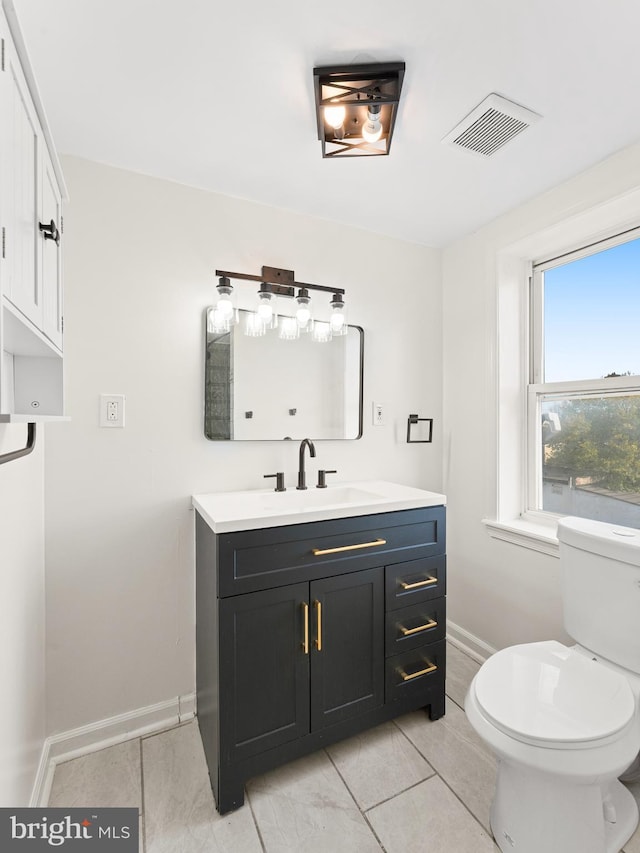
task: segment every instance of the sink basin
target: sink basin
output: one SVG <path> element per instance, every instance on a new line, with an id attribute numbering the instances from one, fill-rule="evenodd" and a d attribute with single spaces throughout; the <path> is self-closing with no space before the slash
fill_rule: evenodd
<path id="1" fill-rule="evenodd" d="M 380 496 L 368 491 L 358 488 L 337 486 L 324 489 L 290 490 L 278 493 L 272 493 L 263 497 L 261 504 L 266 510 L 282 510 L 289 509 L 302 511 L 325 506 L 347 505 L 356 505 L 378 499 Z"/>
<path id="2" fill-rule="evenodd" d="M 216 534 L 220 533 L 279 526 L 322 520 L 441 505 L 446 503 L 445 495 L 385 481 L 358 481 L 349 483 L 331 485 L 324 489 L 310 488 L 303 490 L 291 488 L 284 492 L 263 489 L 232 492 L 223 492 L 192 496 L 192 504 Z"/>

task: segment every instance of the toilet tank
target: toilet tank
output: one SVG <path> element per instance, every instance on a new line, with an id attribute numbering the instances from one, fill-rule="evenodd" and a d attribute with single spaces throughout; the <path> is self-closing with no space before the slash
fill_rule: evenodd
<path id="1" fill-rule="evenodd" d="M 640 530 L 583 518 L 567 517 L 558 521 L 558 532 L 565 630 L 576 642 L 590 651 L 640 675 Z"/>

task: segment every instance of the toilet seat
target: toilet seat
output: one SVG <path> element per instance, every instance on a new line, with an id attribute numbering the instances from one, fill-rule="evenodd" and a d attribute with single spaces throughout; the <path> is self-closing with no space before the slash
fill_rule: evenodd
<path id="1" fill-rule="evenodd" d="M 473 685 L 475 697 L 481 711 L 494 726 L 514 739 L 536 746 L 559 749 L 591 748 L 613 739 L 632 722 L 635 714 L 635 701 L 630 685 L 624 676 L 554 640 L 510 647 L 490 656 L 475 677 Z"/>

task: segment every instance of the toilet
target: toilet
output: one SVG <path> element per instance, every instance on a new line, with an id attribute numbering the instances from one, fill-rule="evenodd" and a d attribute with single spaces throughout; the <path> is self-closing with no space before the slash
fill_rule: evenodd
<path id="1" fill-rule="evenodd" d="M 640 779 L 640 711 L 640 530 L 587 519 L 567 517 L 558 522 L 564 620 L 566 631 L 578 643 L 570 647 L 552 640 L 514 646 L 495 653 L 483 664 L 470 685 L 464 707 L 470 724 L 494 751 L 498 760 L 496 787 L 491 809 L 491 828 L 498 847 L 505 853 L 618 853 L 638 826 L 638 808 L 634 798 L 619 779 Z"/>

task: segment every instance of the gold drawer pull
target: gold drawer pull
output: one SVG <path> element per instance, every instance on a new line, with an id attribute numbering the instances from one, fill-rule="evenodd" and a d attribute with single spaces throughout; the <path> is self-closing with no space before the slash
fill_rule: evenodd
<path id="1" fill-rule="evenodd" d="M 419 582 L 411 583 L 411 584 L 401 580 L 400 584 L 404 590 L 410 590 L 419 588 L 431 585 L 438 582 L 438 578 L 430 576 L 427 578 Z"/>
<path id="2" fill-rule="evenodd" d="M 316 556 L 331 554 L 372 547 L 384 545 L 386 544 L 386 540 L 382 538 L 379 538 L 374 541 L 358 544 L 343 546 L 320 550 L 322 549 L 312 548 L 312 553 Z"/>
<path id="3" fill-rule="evenodd" d="M 322 651 L 322 605 L 319 600 L 315 600 L 314 605 L 316 609 L 317 627 L 317 634 L 315 642 L 315 645 L 318 651 Z"/>
<path id="4" fill-rule="evenodd" d="M 433 664 L 422 670 L 409 674 L 407 674 L 403 669 L 398 669 L 399 674 L 402 676 L 403 681 L 408 681 L 437 670 L 437 666 Z"/>
<path id="5" fill-rule="evenodd" d="M 303 649 L 304 654 L 309 654 L 309 604 L 303 601 L 302 605 L 304 616 L 304 639 L 301 645 Z"/>
<path id="6" fill-rule="evenodd" d="M 427 623 L 413 628 L 409 629 L 402 625 L 398 623 L 398 627 L 404 636 L 408 636 L 433 628 L 437 626 L 437 621 L 433 620 L 429 620 Z"/>

